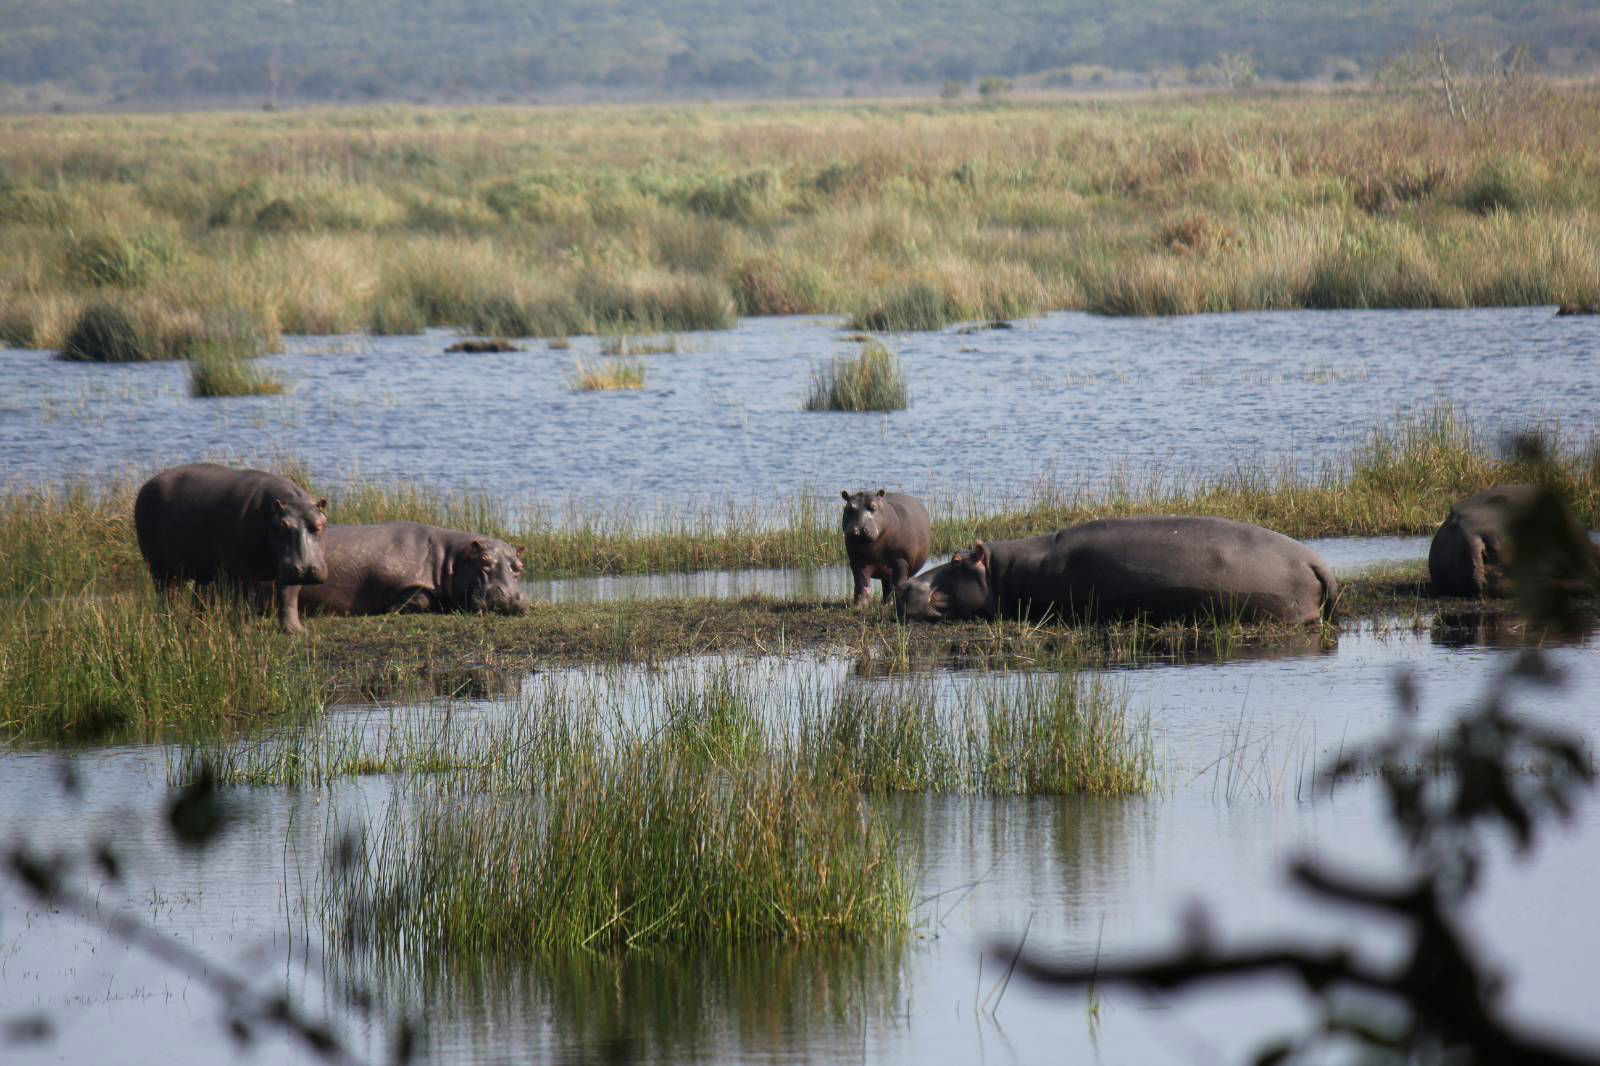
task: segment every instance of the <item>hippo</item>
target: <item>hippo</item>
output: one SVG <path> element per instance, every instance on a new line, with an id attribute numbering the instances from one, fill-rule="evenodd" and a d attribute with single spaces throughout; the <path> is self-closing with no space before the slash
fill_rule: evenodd
<path id="1" fill-rule="evenodd" d="M 134 523 L 139 546 L 157 588 L 171 594 L 182 581 L 193 581 L 198 589 L 226 583 L 253 601 L 264 583 L 270 583 L 281 627 L 287 633 L 303 632 L 291 589 L 325 580 L 327 569 L 323 546 L 326 500 L 315 499 L 288 478 L 259 470 L 235 469 L 209 462 L 172 467 L 153 476 L 140 489 L 134 502 Z"/>
<path id="2" fill-rule="evenodd" d="M 1516 524 L 1539 507 L 1544 491 L 1534 485 L 1513 484 L 1494 487 L 1456 502 L 1431 541 L 1428 564 L 1434 594 L 1453 597 L 1504 597 L 1515 592 L 1510 577 L 1518 556 L 1514 532 Z M 1600 553 L 1583 526 L 1556 496 L 1548 495 L 1556 528 L 1546 531 L 1539 566 L 1549 579 L 1568 588 L 1600 586 Z"/>
<path id="3" fill-rule="evenodd" d="M 1286 536 L 1260 527 L 1215 517 L 1145 516 L 1100 520 L 1025 539 L 983 542 L 957 553 L 951 561 L 905 583 L 896 603 L 901 618 L 924 621 L 1058 616 L 1067 620 L 1100 621 L 1128 617 L 1159 621 L 1218 612 L 1294 624 L 1317 622 L 1329 616 L 1337 596 L 1337 583 L 1329 567 L 1313 551 Z"/>
<path id="4" fill-rule="evenodd" d="M 329 525 L 325 533 L 328 574 L 323 583 L 298 589 L 298 607 L 307 614 L 370 615 L 400 611 L 524 613 L 528 607 L 521 580 L 524 549 L 485 535 L 402 521 L 368 525 Z"/>
<path id="5" fill-rule="evenodd" d="M 858 607 L 869 605 L 871 598 L 871 582 L 876 576 L 881 582 L 883 602 L 888 603 L 892 593 L 921 568 L 927 560 L 931 539 L 931 528 L 926 509 L 917 498 L 899 493 L 886 493 L 881 487 L 876 493 L 840 491 L 845 502 L 841 525 L 853 580 L 853 603 Z"/>

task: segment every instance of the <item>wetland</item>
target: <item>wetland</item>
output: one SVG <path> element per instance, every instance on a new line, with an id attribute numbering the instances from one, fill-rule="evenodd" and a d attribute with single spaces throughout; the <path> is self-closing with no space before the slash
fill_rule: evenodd
<path id="1" fill-rule="evenodd" d="M 1424 242 L 1354 245 L 1355 269 L 1399 254 L 1426 299 L 1318 310 L 1258 299 L 1179 317 L 1108 316 L 1168 275 L 1142 233 L 1111 227 L 1120 267 L 1042 270 L 1044 247 L 992 277 L 1036 294 L 1021 304 L 961 273 L 995 257 L 993 225 L 965 238 L 928 220 L 954 204 L 933 180 L 980 121 L 899 114 L 897 156 L 858 155 L 889 119 L 871 108 L 829 141 L 849 167 L 802 196 L 794 176 L 810 149 L 790 139 L 781 180 L 669 191 L 527 179 L 503 189 L 487 172 L 536 149 L 494 115 L 361 118 L 343 171 L 310 173 L 345 138 L 300 117 L 200 117 L 232 162 L 180 172 L 139 146 L 172 119 L 135 121 L 88 162 L 63 148 L 67 121 L 5 119 L 38 158 L 0 191 L 0 223 L 32 241 L 5 276 L 0 508 L 0 838 L 48 856 L 114 849 L 116 867 L 81 862 L 65 876 L 95 904 L 81 912 L 0 887 L 0 1014 L 49 1019 L 50 1041 L 15 1048 L 21 1061 L 90 1060 L 114 1040 L 128 1061 L 212 1063 L 238 1050 L 213 983 L 107 934 L 107 915 L 137 921 L 331 1026 L 356 1058 L 385 1061 L 409 1024 L 427 1061 L 690 1061 L 1236 1061 L 1313 1013 L 1302 998 L 1270 983 L 1196 995 L 1055 992 L 1008 978 L 1006 942 L 1077 962 L 1169 944 L 1196 903 L 1226 943 L 1289 931 L 1393 953 L 1391 938 L 1284 891 L 1284 860 L 1298 853 L 1395 874 L 1412 858 L 1386 832 L 1376 773 L 1328 791 L 1316 771 L 1409 714 L 1438 735 L 1529 647 L 1543 648 L 1565 686 L 1507 682 L 1516 713 L 1571 731 L 1592 768 L 1600 674 L 1593 601 L 1566 628 L 1530 623 L 1511 602 L 1442 600 L 1428 588 L 1427 539 L 1455 499 L 1501 481 L 1536 480 L 1557 487 L 1588 526 L 1600 525 L 1600 321 L 1550 306 L 1592 279 L 1579 181 L 1590 155 L 1549 163 L 1578 112 L 1556 109 L 1547 141 L 1520 134 L 1537 209 L 1454 215 L 1489 146 L 1431 126 L 1425 136 L 1452 161 L 1436 197 L 1360 223 L 1425 231 Z M 1266 525 L 1309 543 L 1338 573 L 1342 597 L 1324 625 L 989 622 L 903 626 L 887 608 L 850 609 L 837 492 L 882 487 L 928 501 L 937 563 L 958 548 L 1116 514 L 1216 514 Z M 162 466 L 204 458 L 279 470 L 328 497 L 331 521 L 417 520 L 489 533 L 526 547 L 528 614 L 311 618 L 301 639 L 236 608 L 162 602 L 150 588 L 130 524 L 133 491 Z M 1217 284 L 1264 240 L 1222 191 L 1258 153 L 1172 154 L 1220 122 L 1278 131 L 1284 110 L 1265 99 L 1240 112 L 1054 113 L 1021 106 L 962 188 L 1003 199 L 1020 233 L 1042 225 L 1002 141 L 1045 151 L 1052 117 L 1086 143 L 1053 226 L 1105 199 L 1207 204 L 1237 232 L 1194 260 L 1202 282 Z M 1600 1044 L 1590 1005 L 1600 924 L 1589 920 L 1600 812 L 1587 803 L 1531 856 L 1493 847 L 1469 919 L 1506 980 L 1508 1015 L 1550 1033 Z M 249 365 L 284 386 L 278 395 L 193 396 L 185 360 L 105 365 L 52 358 L 82 295 L 46 207 L 167 233 L 132 284 L 90 284 L 131 315 L 188 309 L 205 328 L 236 297 L 278 324 Z M 640 270 L 602 292 L 594 265 L 573 264 L 494 302 L 428 303 L 425 266 L 458 255 L 484 280 L 504 256 L 493 217 L 543 241 L 617 251 L 627 232 Z M 862 349 L 861 326 L 893 357 L 904 395 L 868 411 L 806 410 L 809 387 Z M 607 168 L 668 182 L 637 157 L 684 117 L 602 114 L 570 137 L 610 146 Z M 695 120 L 697 143 L 769 145 L 815 116 L 762 109 Z M 1500 300 L 1480 242 L 1526 245 L 1560 230 L 1550 272 Z M 389 167 L 418 138 L 484 200 L 446 203 L 442 177 L 395 192 Z M 846 279 L 801 301 L 823 234 L 862 230 L 870 242 Z M 175 797 L 215 788 L 223 829 L 202 849 L 168 831 Z M 1307 137 L 1252 187 L 1264 203 L 1311 196 Z M 275 183 L 226 199 L 247 138 L 264 130 Z M 930 303 L 905 265 L 913 237 L 945 248 Z M 513 336 L 521 350 L 446 354 L 457 325 Z M 575 367 L 644 367 L 628 389 L 574 388 Z M 307 1047 L 263 1032 L 249 1050 L 255 1062 L 307 1062 Z M 220 261 L 248 265 L 251 290 L 201 284 Z M 410 229 L 448 208 L 461 216 L 418 252 Z M 1341 218 L 1368 210 L 1329 185 L 1318 202 Z M 675 317 L 659 289 L 727 314 Z M 280 255 L 309 262 L 306 288 L 271 270 Z M 1355 140 L 1337 139 L 1327 157 L 1366 159 Z M 1325 261 L 1316 292 L 1340 292 Z"/>

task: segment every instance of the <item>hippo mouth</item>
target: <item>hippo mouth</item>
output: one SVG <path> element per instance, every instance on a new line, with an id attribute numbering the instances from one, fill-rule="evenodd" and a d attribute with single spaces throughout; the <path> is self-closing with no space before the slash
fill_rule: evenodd
<path id="1" fill-rule="evenodd" d="M 479 613 L 491 613 L 514 616 L 526 614 L 529 608 L 527 602 L 521 598 L 516 598 L 500 593 L 475 597 L 471 604 L 471 609 Z"/>

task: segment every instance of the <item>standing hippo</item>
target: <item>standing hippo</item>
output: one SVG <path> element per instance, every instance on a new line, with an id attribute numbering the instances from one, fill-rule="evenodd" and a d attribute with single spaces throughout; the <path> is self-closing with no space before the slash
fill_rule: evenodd
<path id="1" fill-rule="evenodd" d="M 1533 516 L 1540 503 L 1549 502 L 1553 528 L 1536 531 L 1540 544 L 1538 565 L 1549 580 L 1568 587 L 1600 585 L 1600 557 L 1587 531 L 1560 499 L 1531 484 L 1499 485 L 1456 502 L 1434 536 L 1429 551 L 1429 576 L 1436 596 L 1500 597 L 1512 594 L 1511 574 L 1518 561 L 1517 525 Z M 1520 554 L 1527 556 L 1526 544 Z M 1523 564 L 1535 562 L 1524 557 Z"/>
<path id="2" fill-rule="evenodd" d="M 930 522 L 924 506 L 913 496 L 879 490 L 875 493 L 840 491 L 845 502 L 841 525 L 853 580 L 853 603 L 858 607 L 869 605 L 871 597 L 871 582 L 876 576 L 881 582 L 883 602 L 888 602 L 892 592 L 920 570 L 927 560 L 931 539 Z"/>
<path id="3" fill-rule="evenodd" d="M 907 582 L 900 591 L 898 609 L 903 618 L 930 621 L 945 619 L 1041 617 L 1051 612 L 1064 619 L 1091 621 L 1136 616 L 1155 621 L 1219 611 L 1288 623 L 1316 622 L 1329 615 L 1337 595 L 1337 583 L 1330 569 L 1313 551 L 1288 537 L 1257 526 L 1213 517 L 1148 516 L 1102 520 L 1026 539 L 976 543 L 972 549 L 956 553 L 952 561 Z"/>
<path id="4" fill-rule="evenodd" d="M 308 614 L 367 615 L 399 611 L 524 613 L 528 607 L 522 581 L 524 549 L 484 535 L 401 521 L 370 525 L 328 525 L 326 532 L 327 577 L 323 583 L 298 590 L 298 606 Z"/>
<path id="5" fill-rule="evenodd" d="M 202 587 L 226 583 L 248 597 L 270 581 L 281 628 L 290 634 L 303 631 L 290 589 L 323 581 L 327 572 L 323 544 L 326 500 L 316 500 L 289 479 L 259 470 L 242 470 L 209 463 L 176 466 L 157 474 L 141 486 L 134 503 L 134 521 L 139 547 L 158 588 L 170 592 L 187 579 Z"/>

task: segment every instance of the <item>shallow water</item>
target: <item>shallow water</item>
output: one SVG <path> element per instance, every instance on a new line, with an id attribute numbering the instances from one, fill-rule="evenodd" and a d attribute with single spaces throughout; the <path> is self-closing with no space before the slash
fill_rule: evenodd
<path id="1" fill-rule="evenodd" d="M 1084 957 L 1159 946 L 1175 935 L 1184 906 L 1203 902 L 1222 936 L 1352 934 L 1379 956 L 1396 947 L 1345 916 L 1297 899 L 1283 887 L 1284 860 L 1302 852 L 1378 870 L 1398 862 L 1369 783 L 1313 799 L 1303 780 L 1314 767 L 1391 722 L 1395 669 L 1409 669 L 1419 687 L 1425 722 L 1441 721 L 1475 696 L 1511 652 L 1477 645 L 1456 649 L 1425 634 L 1368 629 L 1345 635 L 1330 655 L 1116 672 L 1135 714 L 1149 717 L 1161 788 L 1153 796 L 1117 800 L 916 798 L 894 801 L 920 854 L 918 935 L 901 947 L 832 951 L 772 949 L 684 956 L 656 952 L 618 963 L 597 958 L 552 970 L 503 964 L 387 973 L 379 988 L 387 1007 L 425 1021 L 432 1061 L 590 1060 L 623 1050 L 641 1061 L 791 1062 L 861 1057 L 890 1062 L 1087 1060 L 1151 1063 L 1238 1058 L 1304 1013 L 1295 995 L 1260 987 L 1173 999 L 1102 990 L 1099 1023 L 1090 1028 L 1083 1000 L 1011 983 L 992 1016 L 974 1008 L 994 996 L 1004 958 L 978 959 L 991 940 L 1027 933 L 1034 948 Z M 110 835 L 128 858 L 128 881 L 98 888 L 99 905 L 139 914 L 161 930 L 321 1006 L 330 998 L 306 962 L 306 942 L 321 944 L 301 905 L 314 898 L 324 835 L 381 814 L 390 786 L 380 777 L 320 790 L 245 789 L 244 824 L 204 859 L 173 849 L 150 824 L 164 794 L 165 766 L 159 751 L 123 750 L 82 757 L 83 802 L 40 802 L 54 790 L 57 757 L 8 755 L 0 765 L 0 836 L 25 832 L 36 842 Z M 17 1061 L 82 1060 L 114 1038 L 128 1061 L 212 1062 L 228 1041 L 200 984 L 134 955 L 74 919 L 25 911 L 9 890 L 0 896 L 0 983 L 7 1011 L 49 1009 L 63 1028 L 53 1046 L 17 1055 Z M 1600 924 L 1585 919 L 1600 852 L 1600 804 L 1589 802 L 1528 861 L 1498 859 L 1473 915 L 1490 955 L 1509 972 L 1517 1015 L 1600 1039 L 1590 1002 L 1600 956 Z M 1518 689 L 1516 706 L 1596 739 L 1600 662 L 1592 639 L 1551 651 L 1572 685 L 1565 693 Z M 846 660 L 764 660 L 747 666 L 771 691 L 896 682 L 858 678 Z M 653 683 L 651 671 L 574 672 L 576 680 L 634 691 Z M 384 1031 L 357 1023 L 347 1035 L 368 1053 L 382 1052 Z M 955 700 L 982 675 L 937 673 L 934 681 Z M 258 1049 L 257 1061 L 300 1061 L 301 1054 L 277 1041 Z M 455 713 L 505 715 L 506 703 L 458 702 Z M 378 720 L 355 707 L 334 721 Z M 423 720 L 438 712 L 425 706 L 406 712 Z"/>
<path id="2" fill-rule="evenodd" d="M 1600 417 L 1599 323 L 1530 308 L 1471 311 L 1260 313 L 1125 320 L 1062 312 L 992 332 L 907 334 L 888 338 L 904 359 L 911 407 L 892 414 L 805 413 L 800 409 L 813 366 L 852 348 L 829 319 L 749 319 L 731 331 L 682 335 L 680 353 L 647 356 L 648 388 L 636 393 L 576 393 L 568 387 L 575 357 L 595 358 L 599 340 L 576 337 L 566 352 L 531 339 L 525 352 L 481 355 L 443 354 L 452 336 L 287 338 L 287 352 L 261 363 L 292 386 L 288 396 L 192 400 L 183 363 L 110 366 L 56 362 L 43 352 L 0 351 L 0 443 L 7 481 L 29 483 L 152 469 L 208 456 L 268 463 L 294 455 L 330 485 L 365 478 L 489 492 L 495 499 L 643 509 L 683 503 L 746 509 L 809 492 L 825 504 L 843 487 L 887 486 L 939 497 L 977 494 L 988 503 L 1018 499 L 1041 477 L 1088 485 L 1121 472 L 1181 479 L 1280 460 L 1309 467 L 1360 442 L 1371 426 L 1390 426 L 1398 413 L 1449 401 L 1493 431 L 1558 418 L 1569 429 L 1587 433 Z"/>
<path id="3" fill-rule="evenodd" d="M 550 579 L 536 577 L 523 582 L 531 602 L 550 604 L 682 598 L 732 599 L 755 595 L 786 599 L 809 599 L 849 596 L 852 582 L 847 568 L 841 564 L 822 568 L 767 568 L 743 570 L 718 570 Z M 1338 572 L 1346 575 L 1386 563 L 1413 562 L 1426 559 L 1430 538 L 1416 536 L 1318 538 L 1304 541 Z M 874 596 L 878 595 L 882 582 L 873 582 Z M 925 568 L 940 564 L 941 559 L 930 559 Z"/>

